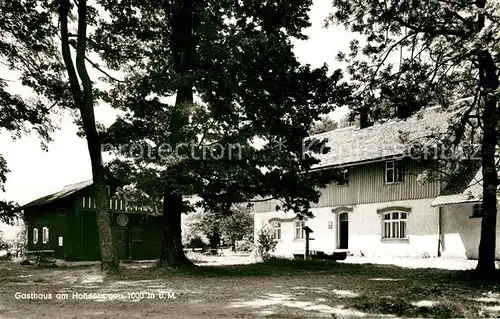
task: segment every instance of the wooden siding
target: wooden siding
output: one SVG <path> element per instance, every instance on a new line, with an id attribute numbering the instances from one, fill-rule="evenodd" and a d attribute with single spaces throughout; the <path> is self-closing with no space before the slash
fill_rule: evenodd
<path id="1" fill-rule="evenodd" d="M 124 201 L 114 198 L 109 199 L 110 218 L 113 236 L 113 243 L 116 249 L 126 254 L 120 258 L 137 260 L 140 259 L 156 259 L 160 254 L 163 225 L 161 217 L 147 215 L 148 210 L 140 207 L 129 207 Z M 80 232 L 77 240 L 79 248 L 78 260 L 100 260 L 100 252 L 95 209 L 95 201 L 93 197 L 93 188 L 89 187 L 77 193 L 75 203 L 75 213 L 76 228 Z M 119 214 L 124 214 L 128 217 L 129 223 L 124 227 L 117 225 L 116 219 Z M 132 234 L 141 234 L 133 240 Z M 118 241 L 117 234 L 121 234 L 120 239 L 124 242 Z"/>
<path id="2" fill-rule="evenodd" d="M 120 212 L 137 213 L 142 214 L 152 212 L 152 209 L 148 207 L 142 207 L 135 205 L 128 205 L 125 201 L 115 197 L 113 193 L 111 193 L 111 197 L 109 199 L 109 207 L 110 211 L 115 212 Z M 78 198 L 76 205 L 78 209 L 89 210 L 94 210 L 96 207 L 96 203 L 94 195 L 94 189 L 93 185 L 80 191 L 76 194 Z"/>
<path id="3" fill-rule="evenodd" d="M 403 182 L 390 184 L 385 184 L 385 161 L 377 162 L 349 167 L 349 180 L 347 185 L 338 185 L 333 183 L 321 190 L 321 196 L 318 203 L 312 203 L 311 208 L 332 207 L 343 205 L 351 205 L 406 200 L 430 198 L 438 196 L 439 192 L 439 182 L 421 184 L 417 183 L 417 175 L 423 171 L 423 167 L 418 167 L 415 162 L 409 160 L 405 160 L 404 165 L 404 178 Z M 280 205 L 280 201 L 275 200 L 263 202 L 255 203 L 255 212 L 266 212 L 275 210 L 276 205 Z"/>
<path id="4" fill-rule="evenodd" d="M 95 261 L 100 259 L 99 237 L 93 200 L 90 200 L 90 208 L 88 204 L 91 192 L 85 189 L 67 197 L 50 203 L 26 208 L 24 212 L 24 217 L 27 227 L 29 239 L 27 245 L 28 250 L 55 250 L 55 257 L 71 261 Z M 113 198 L 110 202 L 111 211 L 110 216 L 114 243 L 118 243 L 122 251 L 127 252 L 123 259 L 154 259 L 158 257 L 160 252 L 163 233 L 163 221 L 161 217 L 152 216 L 147 214 L 139 208 L 128 210 L 124 204 Z M 128 218 L 128 224 L 123 227 L 117 225 L 116 217 L 121 214 L 125 214 Z M 49 243 L 42 243 L 42 227 L 49 227 Z M 33 228 L 38 228 L 39 238 L 37 245 L 33 244 Z M 114 235 L 118 229 L 125 240 L 119 243 Z M 63 236 L 63 247 L 58 247 L 58 236 Z M 83 207 L 83 197 L 87 198 Z"/>
<path id="5" fill-rule="evenodd" d="M 109 207 L 110 211 L 126 212 L 133 213 L 141 213 L 152 212 L 153 210 L 147 207 L 135 206 L 129 205 L 123 200 L 115 198 L 109 198 Z M 83 209 L 90 210 L 94 210 L 96 207 L 96 202 L 94 197 L 87 197 L 83 196 L 81 199 L 80 204 Z"/>
<path id="6" fill-rule="evenodd" d="M 27 247 L 27 251 L 54 250 L 55 258 L 63 259 L 67 259 L 71 257 L 71 248 L 70 241 L 73 230 L 68 223 L 68 216 L 70 216 L 72 203 L 67 200 L 62 200 L 57 204 L 53 203 L 46 205 L 26 208 L 24 212 L 24 219 L 26 224 L 28 236 Z M 49 239 L 47 243 L 43 243 L 43 227 L 47 227 L 49 230 Z M 33 244 L 33 229 L 38 228 L 38 244 Z M 63 245 L 62 247 L 58 245 L 58 238 L 63 236 Z"/>
<path id="7" fill-rule="evenodd" d="M 162 222 L 161 218 L 140 214 L 123 213 L 128 217 L 128 224 L 124 227 L 119 226 L 116 221 L 116 217 L 122 213 L 116 212 L 111 213 L 111 225 L 113 233 L 113 243 L 115 247 L 122 246 L 118 251 L 122 250 L 126 250 L 126 256 L 120 256 L 124 260 L 131 259 L 135 260 L 144 259 L 154 259 L 159 256 L 161 247 L 162 231 Z M 87 261 L 100 260 L 100 254 L 99 241 L 95 211 L 85 210 L 80 210 L 77 215 L 79 234 L 78 238 L 79 250 L 77 260 Z M 117 230 L 123 231 L 125 235 L 124 242 L 119 242 L 116 234 L 118 234 Z M 133 237 L 133 232 L 140 235 Z M 141 232 L 137 233 L 138 229 Z"/>

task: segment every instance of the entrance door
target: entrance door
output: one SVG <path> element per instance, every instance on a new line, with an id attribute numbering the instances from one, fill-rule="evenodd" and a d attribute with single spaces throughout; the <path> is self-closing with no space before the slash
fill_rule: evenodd
<path id="1" fill-rule="evenodd" d="M 113 243 L 115 250 L 116 253 L 119 260 L 128 260 L 129 258 L 129 246 L 128 229 L 126 228 L 115 228 L 117 227 L 113 228 Z"/>
<path id="2" fill-rule="evenodd" d="M 349 235 L 348 218 L 348 214 L 346 213 L 342 213 L 340 214 L 339 215 L 339 249 L 348 249 L 348 239 Z"/>

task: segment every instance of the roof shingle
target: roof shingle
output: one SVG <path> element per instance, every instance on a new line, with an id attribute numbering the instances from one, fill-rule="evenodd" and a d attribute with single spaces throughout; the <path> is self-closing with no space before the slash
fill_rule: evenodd
<path id="1" fill-rule="evenodd" d="M 56 192 L 37 199 L 26 204 L 21 207 L 24 208 L 46 204 L 68 196 L 93 184 L 93 180 L 90 180 L 77 183 L 64 186 L 63 188 Z"/>
<path id="2" fill-rule="evenodd" d="M 375 124 L 370 127 L 360 129 L 353 126 L 311 136 L 320 140 L 325 138 L 329 139 L 326 145 L 331 149 L 327 154 L 315 154 L 314 156 L 320 160 L 313 168 L 347 165 L 348 164 L 386 158 L 404 154 L 407 149 L 400 141 L 400 132 L 408 133 L 407 139 L 411 141 L 424 137 L 433 131 L 437 130 L 442 131 L 447 129 L 447 124 L 453 113 L 442 109 L 438 107 L 433 107 L 421 111 L 416 115 L 404 120 L 391 120 L 381 124 Z"/>

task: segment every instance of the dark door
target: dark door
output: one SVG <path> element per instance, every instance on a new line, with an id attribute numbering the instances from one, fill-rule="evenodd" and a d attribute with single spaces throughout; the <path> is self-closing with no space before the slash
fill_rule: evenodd
<path id="1" fill-rule="evenodd" d="M 348 218 L 348 214 L 346 213 L 341 213 L 339 216 L 339 249 L 348 249 L 348 239 L 349 235 Z"/>
<path id="2" fill-rule="evenodd" d="M 115 248 L 115 251 L 119 260 L 128 260 L 129 258 L 129 246 L 128 229 L 126 228 L 113 228 L 113 244 Z"/>

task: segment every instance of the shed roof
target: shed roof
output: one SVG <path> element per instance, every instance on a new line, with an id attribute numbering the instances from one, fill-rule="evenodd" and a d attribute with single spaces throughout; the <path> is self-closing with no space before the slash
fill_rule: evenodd
<path id="1" fill-rule="evenodd" d="M 335 130 L 311 136 L 318 139 L 328 138 L 327 146 L 331 148 L 327 154 L 315 154 L 314 156 L 320 160 L 313 168 L 317 168 L 333 166 L 339 166 L 361 162 L 392 157 L 403 154 L 407 151 L 407 146 L 401 143 L 399 136 L 401 132 L 408 133 L 408 140 L 413 140 L 424 137 L 433 131 L 443 131 L 447 129 L 449 120 L 454 113 L 446 111 L 439 107 L 434 107 L 425 109 L 406 119 L 402 120 L 392 120 L 361 129 L 353 126 Z"/>
<path id="2" fill-rule="evenodd" d="M 432 202 L 431 207 L 440 206 L 454 204 L 473 203 L 477 203 L 482 201 L 482 170 L 479 168 L 468 184 L 466 184 L 466 187 L 461 190 L 456 188 L 454 192 L 444 192 L 444 194 L 439 196 Z"/>
<path id="3" fill-rule="evenodd" d="M 22 206 L 23 209 L 29 207 L 37 206 L 50 203 L 68 196 L 81 190 L 93 184 L 92 180 L 85 181 L 73 184 L 67 185 L 62 188 L 54 193 L 42 197 L 32 201 Z"/>

